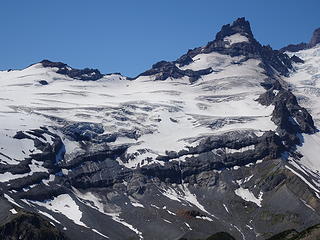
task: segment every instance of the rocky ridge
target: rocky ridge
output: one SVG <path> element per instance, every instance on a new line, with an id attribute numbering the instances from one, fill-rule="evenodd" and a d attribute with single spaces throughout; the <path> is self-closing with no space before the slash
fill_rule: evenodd
<path id="1" fill-rule="evenodd" d="M 314 47 L 318 44 L 320 43 L 320 28 L 316 28 L 318 29 L 314 30 L 313 34 L 309 42 L 310 43 L 302 43 L 304 42 L 297 44 L 289 44 L 289 45 L 284 47 L 279 50 L 282 52 L 287 52 L 285 51 L 292 52 L 297 52 L 303 50 L 309 49 Z"/>

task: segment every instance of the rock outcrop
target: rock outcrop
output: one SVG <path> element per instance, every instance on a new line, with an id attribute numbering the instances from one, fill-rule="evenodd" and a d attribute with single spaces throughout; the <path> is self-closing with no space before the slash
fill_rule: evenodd
<path id="1" fill-rule="evenodd" d="M 68 77 L 80 80 L 87 81 L 94 81 L 99 79 L 103 77 L 103 76 L 98 69 L 92 69 L 88 68 L 82 69 L 76 69 L 72 68 L 66 64 L 61 62 L 52 62 L 48 60 L 44 60 L 39 63 L 41 63 L 43 67 L 57 68 L 56 72 L 60 74 L 67 75 Z"/>

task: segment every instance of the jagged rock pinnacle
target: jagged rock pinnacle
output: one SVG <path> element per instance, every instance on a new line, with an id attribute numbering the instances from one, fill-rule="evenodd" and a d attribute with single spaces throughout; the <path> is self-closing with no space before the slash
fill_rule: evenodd
<path id="1" fill-rule="evenodd" d="M 216 40 L 220 40 L 227 36 L 233 35 L 234 34 L 239 33 L 250 38 L 253 38 L 253 36 L 250 25 L 249 21 L 248 21 L 243 17 L 241 18 L 239 18 L 232 23 L 233 24 L 228 24 L 224 25 L 221 29 L 221 31 L 216 34 Z"/>

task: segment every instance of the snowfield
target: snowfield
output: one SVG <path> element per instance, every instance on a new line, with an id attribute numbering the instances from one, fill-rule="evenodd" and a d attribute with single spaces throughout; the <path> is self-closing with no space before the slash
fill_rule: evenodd
<path id="1" fill-rule="evenodd" d="M 260 192 L 258 197 L 254 197 L 256 196 L 248 189 L 246 189 L 240 186 L 239 188 L 235 190 L 235 194 L 242 198 L 243 200 L 255 203 L 257 206 L 261 207 L 262 205 L 262 198 L 263 194 L 264 193 Z"/>
<path id="2" fill-rule="evenodd" d="M 311 111 L 314 121 L 318 127 L 320 124 L 320 81 L 320 44 L 313 48 L 305 50 L 295 53 L 287 53 L 290 55 L 295 55 L 302 59 L 305 63 L 299 63 L 295 64 L 295 72 L 292 73 L 290 77 L 285 79 L 290 85 L 294 93 L 298 98 L 300 104 L 307 109 Z"/>
<path id="3" fill-rule="evenodd" d="M 75 122 L 90 122 L 103 124 L 105 133 L 115 133 L 121 131 L 134 131 L 138 137 L 134 139 L 120 136 L 112 145 L 131 144 L 127 152 L 128 156 L 132 156 L 129 162 L 123 163 L 126 167 L 133 168 L 147 164 L 155 163 L 162 164 L 154 159 L 159 155 L 163 155 L 167 151 L 178 151 L 194 144 L 191 139 L 236 129 L 254 129 L 259 136 L 265 131 L 277 129 L 275 125 L 271 120 L 272 106 L 266 107 L 259 104 L 256 100 L 264 90 L 260 84 L 265 77 L 262 70 L 258 65 L 260 61 L 251 59 L 240 64 L 233 64 L 241 59 L 241 57 L 234 58 L 216 53 L 195 55 L 194 62 L 182 68 L 196 70 L 212 67 L 215 71 L 192 84 L 186 79 L 168 79 L 164 81 L 154 81 L 152 76 L 142 76 L 133 81 L 128 80 L 120 75 L 108 75 L 97 81 L 82 81 L 73 79 L 55 72 L 56 68 L 45 68 L 40 64 L 33 65 L 25 69 L 0 73 L 0 86 L 3 92 L 0 102 L 0 118 L 19 119 L 19 121 L 2 121 L 0 141 L 4 143 L 0 153 L 1 161 L 16 164 L 34 150 L 32 141 L 18 141 L 23 145 L 13 152 L 11 148 L 16 140 L 12 138 L 18 128 L 22 130 Z M 79 148 L 75 142 L 70 141 L 62 135 L 66 148 L 66 159 Z M 46 80 L 49 85 L 40 85 L 39 80 Z"/>
<path id="4" fill-rule="evenodd" d="M 233 45 L 234 44 L 243 42 L 247 42 L 249 41 L 247 37 L 242 35 L 238 33 L 237 33 L 235 34 L 234 34 L 230 36 L 224 38 L 224 41 L 227 41 L 229 45 Z"/>
<path id="5" fill-rule="evenodd" d="M 289 77 L 285 79 L 289 84 L 294 94 L 296 95 L 300 105 L 306 108 L 311 114 L 317 128 L 320 129 L 320 44 L 310 49 L 303 50 L 294 54 L 303 60 L 305 62 L 294 64 L 295 70 Z M 296 149 L 304 156 L 293 165 L 303 173 L 315 177 L 313 185 L 309 183 L 314 188 L 316 188 L 312 185 L 318 186 L 318 191 L 320 184 L 320 160 L 319 156 L 320 150 L 320 132 L 311 135 L 305 134 L 302 135 L 303 140 L 303 144 Z M 290 56 L 294 53 L 288 53 Z"/>

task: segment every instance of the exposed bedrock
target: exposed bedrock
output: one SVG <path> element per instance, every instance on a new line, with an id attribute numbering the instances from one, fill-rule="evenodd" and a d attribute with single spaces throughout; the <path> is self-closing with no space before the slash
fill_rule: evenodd
<path id="1" fill-rule="evenodd" d="M 142 173 L 150 178 L 156 177 L 165 182 L 176 183 L 188 182 L 190 176 L 212 171 L 213 170 L 222 170 L 226 168 L 231 168 L 235 166 L 243 166 L 257 161 L 263 159 L 273 159 L 279 157 L 284 150 L 280 137 L 273 132 L 270 131 L 259 137 L 252 134 L 252 136 L 244 134 L 235 139 L 235 134 L 226 134 L 222 136 L 216 136 L 207 138 L 196 147 L 190 148 L 190 152 L 186 151 L 185 155 L 188 155 L 183 162 L 173 161 L 169 161 L 168 156 L 166 162 L 163 166 L 159 165 L 155 166 L 154 165 L 144 166 L 140 169 Z M 176 154 L 178 158 L 184 155 Z M 247 149 L 245 148 L 249 146 L 253 147 Z"/>
<path id="2" fill-rule="evenodd" d="M 301 144 L 303 140 L 301 138 L 302 133 L 312 134 L 318 131 L 311 116 L 306 109 L 299 105 L 295 96 L 292 92 L 281 87 L 276 80 L 272 86 L 263 94 L 256 100 L 264 105 L 271 105 L 271 104 L 275 106 L 274 110 L 272 114 L 272 120 L 278 127 L 277 132 L 281 138 L 285 141 L 287 146 L 293 146 L 297 144 Z"/>
<path id="3" fill-rule="evenodd" d="M 204 69 L 196 71 L 190 70 L 192 69 L 182 70 L 177 67 L 176 66 L 174 62 L 160 61 L 152 66 L 152 69 L 149 70 L 139 75 L 140 76 L 145 76 L 156 75 L 156 79 L 154 80 L 166 80 L 167 78 L 171 78 L 178 79 L 184 77 L 189 77 L 189 81 L 192 83 L 199 79 L 202 75 L 206 75 L 211 73 L 214 71 L 210 68 Z"/>
<path id="4" fill-rule="evenodd" d="M 99 79 L 103 77 L 103 76 L 98 69 L 92 69 L 88 68 L 82 69 L 76 69 L 72 68 L 66 64 L 61 62 L 52 62 L 48 60 L 44 60 L 40 62 L 43 66 L 44 67 L 56 68 L 59 70 L 55 71 L 60 74 L 67 75 L 68 77 L 80 80 L 87 81 L 94 81 Z"/>

